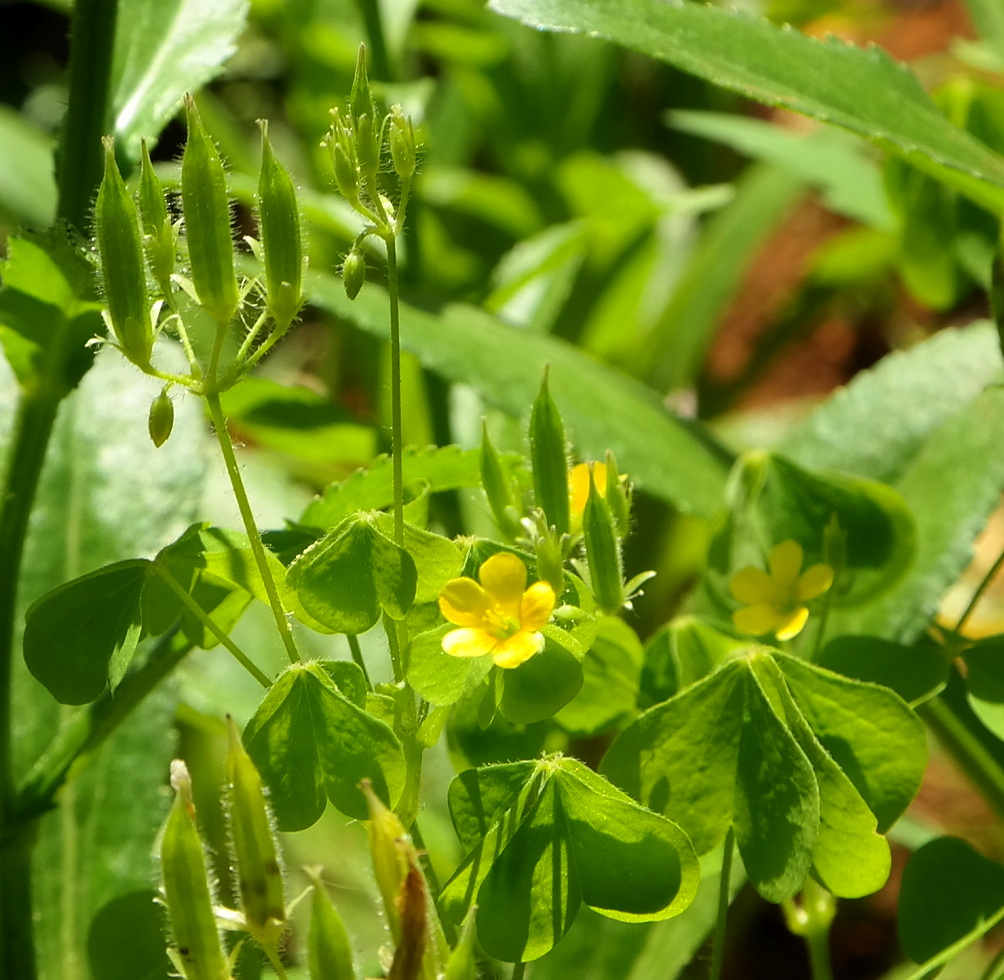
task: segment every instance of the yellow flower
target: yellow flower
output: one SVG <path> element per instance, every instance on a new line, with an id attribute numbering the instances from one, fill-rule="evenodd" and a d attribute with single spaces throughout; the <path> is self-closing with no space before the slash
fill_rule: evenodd
<path id="1" fill-rule="evenodd" d="M 495 663 L 502 668 L 515 668 L 543 650 L 544 638 L 539 631 L 549 620 L 555 604 L 555 594 L 548 582 L 538 581 L 526 589 L 527 570 L 523 562 L 512 553 L 500 552 L 487 559 L 479 569 L 480 584 L 469 577 L 452 579 L 441 589 L 438 605 L 446 619 L 462 628 L 451 631 L 443 638 L 442 647 L 447 654 L 460 657 L 477 657 L 491 654 Z"/>
<path id="2" fill-rule="evenodd" d="M 779 640 L 790 640 L 803 629 L 809 616 L 809 611 L 805 604 L 828 590 L 833 583 L 834 573 L 830 566 L 822 563 L 813 566 L 803 573 L 801 571 L 804 555 L 802 547 L 792 539 L 774 546 L 769 557 L 770 572 L 751 566 L 743 568 L 732 577 L 730 584 L 732 593 L 745 606 L 733 613 L 733 622 L 740 631 L 754 635 L 773 633 Z"/>
<path id="3" fill-rule="evenodd" d="M 606 464 L 601 462 L 581 463 L 573 467 L 569 472 L 570 528 L 573 533 L 581 531 L 584 512 L 589 494 L 589 479 L 591 466 L 593 482 L 597 491 L 601 496 L 605 497 L 607 489 L 607 473 Z"/>

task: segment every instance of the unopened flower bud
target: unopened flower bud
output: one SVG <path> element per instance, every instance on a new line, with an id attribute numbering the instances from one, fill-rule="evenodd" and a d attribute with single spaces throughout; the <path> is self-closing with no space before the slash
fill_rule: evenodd
<path id="1" fill-rule="evenodd" d="M 107 136 L 104 141 L 105 153 L 104 174 L 98 193 L 95 209 L 97 243 L 102 267 L 108 316 L 119 346 L 127 358 L 139 367 L 149 366 L 154 337 L 146 281 L 146 274 L 136 206 L 119 172 L 115 161 L 113 140 Z"/>
<path id="2" fill-rule="evenodd" d="M 623 571 L 616 526 L 604 496 L 590 477 L 589 492 L 583 516 L 583 530 L 592 591 L 600 609 L 614 616 L 624 604 Z"/>
<path id="3" fill-rule="evenodd" d="M 359 168 L 364 182 L 375 182 L 380 166 L 380 134 L 376 126 L 374 117 L 368 114 L 364 114 L 356 119 L 356 151 L 359 163 Z"/>
<path id="4" fill-rule="evenodd" d="M 415 852 L 411 849 L 407 853 L 408 869 L 396 899 L 396 903 L 400 927 L 400 933 L 391 967 L 388 973 L 388 980 L 418 980 L 421 974 L 428 936 L 427 919 L 427 889 L 425 879 L 418 865 Z"/>
<path id="5" fill-rule="evenodd" d="M 409 863 L 406 851 L 398 843 L 407 839 L 406 829 L 396 814 L 383 803 L 373 790 L 369 781 L 365 780 L 360 784 L 369 809 L 368 832 L 372 864 L 392 936 L 399 941 L 401 924 L 396 900 L 403 881 L 408 873 Z"/>
<path id="6" fill-rule="evenodd" d="M 230 210 L 223 164 L 218 151 L 203 125 L 193 99 L 188 95 L 186 102 L 188 137 L 182 160 L 182 202 L 191 268 L 191 277 L 201 305 L 220 324 L 229 323 L 240 301 L 235 269 Z"/>
<path id="7" fill-rule="evenodd" d="M 365 280 L 366 268 L 365 261 L 360 253 L 354 248 L 347 254 L 342 267 L 342 277 L 345 290 L 349 299 L 354 300 L 358 294 Z"/>
<path id="8" fill-rule="evenodd" d="M 235 858 L 241 905 L 250 935 L 265 948 L 275 951 L 286 921 L 283 883 L 274 831 L 260 775 L 244 748 L 233 719 L 228 716 L 228 749 L 225 766 L 233 854 Z"/>
<path id="9" fill-rule="evenodd" d="M 174 419 L 174 407 L 166 386 L 151 403 L 148 420 L 148 430 L 152 443 L 158 448 L 164 444 L 170 436 L 173 429 Z"/>
<path id="10" fill-rule="evenodd" d="M 279 329 L 287 328 L 301 306 L 301 282 L 304 258 L 301 239 L 300 222 L 295 189 L 288 173 L 275 157 L 268 138 L 267 123 L 260 120 L 262 136 L 262 161 L 257 191 L 261 240 L 264 257 L 267 307 Z"/>
<path id="11" fill-rule="evenodd" d="M 405 115 L 399 105 L 394 105 L 391 110 L 389 117 L 389 141 L 391 154 L 395 171 L 401 179 L 409 179 L 415 174 L 417 150 L 414 131 L 411 119 Z"/>
<path id="12" fill-rule="evenodd" d="M 163 889 L 175 942 L 174 957 L 186 980 L 226 980 L 230 975 L 214 913 L 212 891 L 206 867 L 204 849 L 196 826 L 190 776 L 183 761 L 175 759 L 171 765 L 171 782 L 176 794 L 161 837 L 160 854 Z"/>
<path id="13" fill-rule="evenodd" d="M 332 139 L 328 144 L 330 150 L 336 185 L 340 193 L 349 204 L 356 205 L 359 199 L 359 173 L 358 168 L 351 145 L 347 146 L 344 142 Z"/>

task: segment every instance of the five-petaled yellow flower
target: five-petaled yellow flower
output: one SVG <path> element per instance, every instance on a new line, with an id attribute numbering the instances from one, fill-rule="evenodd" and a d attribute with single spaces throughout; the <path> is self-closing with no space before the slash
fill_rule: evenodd
<path id="1" fill-rule="evenodd" d="M 540 630 L 548 621 L 555 605 L 555 593 L 547 582 L 539 581 L 526 588 L 527 570 L 523 562 L 513 553 L 499 552 L 484 562 L 478 572 L 480 584 L 471 578 L 456 578 L 447 582 L 440 592 L 439 607 L 446 619 L 461 628 L 449 632 L 443 639 L 442 648 L 447 654 L 460 657 L 477 657 L 490 654 L 497 665 L 503 668 L 515 668 L 543 650 L 544 640 Z"/>
<path id="2" fill-rule="evenodd" d="M 801 569 L 804 556 L 802 547 L 793 540 L 786 540 L 773 548 L 769 557 L 769 572 L 751 566 L 743 568 L 732 577 L 730 584 L 732 593 L 745 606 L 733 613 L 733 621 L 736 627 L 743 632 L 755 635 L 773 634 L 780 640 L 788 640 L 797 635 L 805 626 L 809 613 L 806 603 L 827 591 L 833 583 L 834 573 L 829 565 L 822 563 L 814 565 L 802 574 Z"/>

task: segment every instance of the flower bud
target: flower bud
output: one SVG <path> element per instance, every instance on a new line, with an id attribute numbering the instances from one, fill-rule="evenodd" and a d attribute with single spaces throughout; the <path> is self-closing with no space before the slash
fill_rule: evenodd
<path id="1" fill-rule="evenodd" d="M 399 105 L 394 105 L 391 110 L 389 117 L 389 141 L 391 154 L 395 172 L 403 179 L 409 179 L 415 174 L 417 152 L 415 136 L 411 119 L 404 115 L 403 111 Z"/>
<path id="2" fill-rule="evenodd" d="M 119 346 L 127 358 L 141 368 L 149 366 L 154 337 L 146 281 L 146 275 L 136 206 L 116 166 L 113 139 L 107 136 L 104 141 L 105 152 L 104 175 L 98 192 L 95 210 L 97 243 L 102 267 L 108 316 Z"/>
<path id="3" fill-rule="evenodd" d="M 342 265 L 342 276 L 344 288 L 349 299 L 354 300 L 358 294 L 365 280 L 366 269 L 365 260 L 354 247 L 347 255 Z"/>
<path id="4" fill-rule="evenodd" d="M 619 474 L 614 454 L 609 450 L 606 455 L 606 464 L 605 468 L 606 486 L 605 498 L 609 507 L 621 538 L 627 534 L 630 516 L 630 506 L 631 500 L 627 477 Z"/>
<path id="5" fill-rule="evenodd" d="M 331 155 L 336 184 L 339 192 L 350 205 L 357 205 L 359 201 L 359 173 L 354 151 L 350 143 L 332 138 L 328 144 Z"/>
<path id="6" fill-rule="evenodd" d="M 534 488 L 536 503 L 543 511 L 548 522 L 555 527 L 559 535 L 568 533 L 570 529 L 570 516 L 568 486 L 568 470 L 565 446 L 564 426 L 559 412 L 549 393 L 549 368 L 546 368 L 539 393 L 535 401 L 531 414 L 529 432 Z"/>
<path id="7" fill-rule="evenodd" d="M 152 443 L 158 448 L 164 444 L 170 436 L 173 429 L 174 419 L 174 405 L 168 394 L 166 386 L 153 401 L 150 407 L 148 421 L 148 430 Z"/>
<path id="8" fill-rule="evenodd" d="M 308 941 L 308 963 L 310 976 L 316 980 L 355 980 L 352 949 L 348 935 L 342 920 L 327 894 L 317 871 L 308 868 L 307 872 L 313 882 L 313 892 Z"/>
<path id="9" fill-rule="evenodd" d="M 427 891 L 425 879 L 418 865 L 414 851 L 407 853 L 408 870 L 396 899 L 396 903 L 400 925 L 400 934 L 387 980 L 417 980 L 421 975 L 427 940 Z"/>
<path id="10" fill-rule="evenodd" d="M 206 867 L 203 846 L 196 827 L 190 776 L 183 761 L 175 759 L 171 765 L 171 782 L 176 794 L 173 806 L 167 818 L 161 839 L 160 850 L 163 889 L 176 946 L 175 958 L 186 980 L 227 980 L 230 974 L 214 915 L 212 891 Z"/>
<path id="11" fill-rule="evenodd" d="M 516 501 L 500 455 L 491 440 L 487 428 L 487 423 L 483 421 L 483 432 L 480 459 L 480 471 L 482 486 L 485 492 L 497 524 L 502 532 L 510 539 L 514 539 L 520 530 Z"/>
<path id="12" fill-rule="evenodd" d="M 235 269 L 230 212 L 224 167 L 218 151 L 203 125 L 192 97 L 186 96 L 188 138 L 182 160 L 182 201 L 192 280 L 201 305 L 220 324 L 228 324 L 240 301 Z"/>
<path id="13" fill-rule="evenodd" d="M 228 750 L 225 762 L 225 775 L 228 797 L 232 849 L 236 865 L 241 905 L 250 935 L 262 946 L 275 951 L 286 921 L 282 873 L 278 860 L 275 836 L 259 773 L 244 748 L 233 719 L 227 716 Z"/>
<path id="14" fill-rule="evenodd" d="M 260 121 L 262 136 L 262 161 L 257 191 L 261 242 L 264 255 L 267 308 L 279 329 L 287 328 L 300 308 L 303 259 L 299 214 L 294 186 L 288 173 L 275 157 L 267 134 L 267 122 Z"/>
<path id="15" fill-rule="evenodd" d="M 592 591 L 601 610 L 612 615 L 616 614 L 624 604 L 623 572 L 616 526 L 604 496 L 597 487 L 590 473 L 589 492 L 583 517 L 583 530 Z"/>
<path id="16" fill-rule="evenodd" d="M 361 176 L 364 184 L 368 182 L 372 185 L 375 183 L 380 166 L 380 134 L 376 127 L 374 116 L 365 114 L 356 118 L 356 138 L 355 143 Z"/>

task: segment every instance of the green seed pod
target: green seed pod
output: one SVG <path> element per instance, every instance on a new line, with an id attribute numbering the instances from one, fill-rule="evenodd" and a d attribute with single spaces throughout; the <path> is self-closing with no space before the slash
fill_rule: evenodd
<path id="1" fill-rule="evenodd" d="M 183 761 L 175 759 L 171 765 L 171 782 L 176 794 L 173 806 L 167 818 L 161 839 L 160 852 L 163 888 L 176 946 L 178 964 L 187 980 L 228 980 L 230 973 L 214 915 L 212 891 L 206 868 L 203 846 L 196 827 L 190 777 Z"/>
<path id="2" fill-rule="evenodd" d="M 625 536 L 629 527 L 631 497 L 626 478 L 619 473 L 614 455 L 610 450 L 606 455 L 606 478 L 605 499 L 617 526 L 618 532 L 621 538 Z"/>
<path id="3" fill-rule="evenodd" d="M 182 160 L 182 203 L 191 269 L 191 277 L 201 305 L 220 324 L 229 323 L 240 300 L 235 268 L 230 212 L 224 167 L 218 151 L 203 125 L 192 97 L 186 96 L 188 138 Z"/>
<path id="4" fill-rule="evenodd" d="M 308 963 L 310 976 L 315 980 L 355 980 L 355 974 L 351 944 L 341 917 L 327 895 L 317 870 L 307 869 L 314 884 L 308 941 Z"/>
<path id="5" fill-rule="evenodd" d="M 368 77 L 366 47 L 361 43 L 357 55 L 357 61 L 349 97 L 349 108 L 352 115 L 357 118 L 367 113 L 372 119 L 376 114 L 376 104 L 373 97 Z"/>
<path id="6" fill-rule="evenodd" d="M 114 155 L 114 142 L 110 136 L 104 139 L 105 156 L 104 175 L 98 192 L 95 210 L 97 243 L 103 272 L 108 316 L 119 346 L 128 359 L 141 368 L 149 367 L 154 335 L 146 283 L 146 274 L 136 206 L 118 170 Z"/>
<path id="7" fill-rule="evenodd" d="M 556 534 L 551 528 L 546 525 L 546 517 L 541 516 L 535 540 L 535 553 L 538 577 L 551 585 L 556 596 L 560 596 L 564 590 L 563 550 Z"/>
<path id="8" fill-rule="evenodd" d="M 170 296 L 171 290 L 170 278 L 175 268 L 177 247 L 176 235 L 168 214 L 163 187 L 155 173 L 145 140 L 142 144 L 141 178 L 140 182 L 139 201 L 147 258 L 154 277 L 165 296 Z"/>
<path id="9" fill-rule="evenodd" d="M 583 517 L 583 530 L 592 591 L 599 607 L 606 613 L 614 615 L 623 607 L 624 600 L 622 563 L 616 525 L 606 501 L 596 487 L 590 473 L 589 492 Z"/>
<path id="10" fill-rule="evenodd" d="M 408 840 L 406 829 L 396 814 L 383 803 L 373 790 L 369 780 L 362 780 L 361 789 L 366 799 L 369 811 L 369 818 L 367 826 L 371 856 L 374 873 L 381 895 L 391 934 L 395 942 L 401 938 L 401 924 L 396 898 L 409 869 L 407 853 L 399 846 L 399 842 Z"/>
<path id="11" fill-rule="evenodd" d="M 445 971 L 444 980 L 476 980 L 477 966 L 475 951 L 475 921 L 477 906 L 472 906 L 465 917 L 458 942 L 448 960 Z"/>
<path id="12" fill-rule="evenodd" d="M 561 416 L 549 393 L 549 366 L 545 371 L 540 390 L 531 413 L 529 433 L 535 497 L 537 505 L 543 510 L 548 522 L 555 527 L 559 535 L 568 533 L 570 528 L 570 513 L 568 487 L 568 465 L 565 446 L 564 428 Z"/>
<path id="13" fill-rule="evenodd" d="M 262 135 L 262 160 L 257 192 L 261 241 L 264 254 L 267 308 L 279 329 L 287 328 L 302 304 L 301 284 L 304 254 L 302 246 L 299 213 L 294 185 L 288 173 L 275 157 L 267 134 L 267 122 L 263 120 L 259 122 Z"/>
<path id="14" fill-rule="evenodd" d="M 349 299 L 354 300 L 358 294 L 365 280 L 366 268 L 364 257 L 354 248 L 347 254 L 342 267 L 342 276 L 344 288 Z"/>
<path id="15" fill-rule="evenodd" d="M 512 541 L 519 532 L 518 511 L 513 493 L 501 457 L 490 438 L 487 427 L 487 423 L 483 420 L 483 432 L 480 457 L 480 472 L 482 485 L 499 529 Z"/>
<path id="16" fill-rule="evenodd" d="M 148 430 L 152 443 L 158 448 L 164 444 L 170 436 L 173 429 L 174 419 L 174 407 L 166 386 L 151 403 L 148 420 Z"/>
<path id="17" fill-rule="evenodd" d="M 413 126 L 410 118 L 404 115 L 403 111 L 399 105 L 394 105 L 391 110 L 389 117 L 389 141 L 391 154 L 395 172 L 403 179 L 409 179 L 415 174 L 417 155 L 417 149 Z"/>
<path id="18" fill-rule="evenodd" d="M 339 192 L 350 205 L 357 205 L 359 201 L 360 177 L 352 146 L 341 141 L 331 140 L 329 144 L 336 184 Z"/>
<path id="19" fill-rule="evenodd" d="M 225 762 L 225 777 L 227 786 L 232 850 L 236 864 L 241 905 L 250 935 L 263 947 L 276 951 L 286 920 L 283 882 L 274 832 L 260 775 L 242 745 L 240 735 L 232 719 L 228 715 L 228 750 Z"/>
<path id="20" fill-rule="evenodd" d="M 375 126 L 375 121 L 373 116 L 365 114 L 356 118 L 356 137 L 355 144 L 360 172 L 364 184 L 374 185 L 380 166 L 380 135 Z"/>

